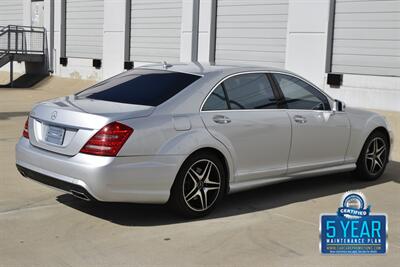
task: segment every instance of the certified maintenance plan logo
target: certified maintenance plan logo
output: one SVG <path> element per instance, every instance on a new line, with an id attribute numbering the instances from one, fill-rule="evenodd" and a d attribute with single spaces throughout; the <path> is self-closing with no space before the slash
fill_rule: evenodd
<path id="1" fill-rule="evenodd" d="M 384 214 L 374 214 L 370 213 L 372 207 L 367 205 L 366 199 L 362 192 L 346 192 L 342 198 L 341 205 L 338 209 L 336 214 L 321 214 L 320 221 L 320 250 L 322 254 L 385 254 L 387 250 L 387 216 Z"/>

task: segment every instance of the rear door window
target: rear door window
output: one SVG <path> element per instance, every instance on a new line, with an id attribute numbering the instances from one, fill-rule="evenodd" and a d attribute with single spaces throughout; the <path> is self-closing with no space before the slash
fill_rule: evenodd
<path id="1" fill-rule="evenodd" d="M 251 74 L 244 74 L 235 76 L 224 81 L 223 85 L 225 88 L 229 102 L 230 109 L 274 109 L 278 108 L 276 99 L 271 85 L 265 73 L 253 73 Z"/>
<path id="2" fill-rule="evenodd" d="M 225 110 L 229 109 L 227 102 L 227 100 L 222 85 L 219 85 L 212 93 L 208 98 L 203 107 L 203 111 L 218 110 Z"/>
<path id="3" fill-rule="evenodd" d="M 86 98 L 113 102 L 151 106 L 157 106 L 168 100 L 200 78 L 201 76 L 183 73 L 167 71 L 153 70 L 137 69 L 119 75 L 99 83 L 75 95 L 79 98 Z"/>

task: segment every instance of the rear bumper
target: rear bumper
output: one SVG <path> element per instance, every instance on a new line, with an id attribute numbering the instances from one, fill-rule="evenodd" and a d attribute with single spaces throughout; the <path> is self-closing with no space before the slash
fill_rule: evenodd
<path id="1" fill-rule="evenodd" d="M 16 146 L 16 161 L 17 167 L 23 175 L 44 184 L 60 189 L 69 193 L 75 192 L 82 193 L 90 199 L 99 201 L 112 202 L 155 203 L 164 203 L 168 201 L 172 184 L 180 167 L 186 156 L 177 155 L 155 156 L 109 157 L 105 157 L 83 154 L 80 153 L 72 157 L 61 155 L 43 150 L 32 146 L 27 138 L 21 138 Z"/>
<path id="2" fill-rule="evenodd" d="M 16 166 L 18 170 L 23 176 L 31 179 L 43 184 L 56 188 L 65 192 L 70 193 L 78 197 L 87 201 L 91 201 L 96 200 L 85 188 L 77 184 L 70 183 L 59 179 L 42 174 L 31 170 L 21 166 L 17 164 Z"/>

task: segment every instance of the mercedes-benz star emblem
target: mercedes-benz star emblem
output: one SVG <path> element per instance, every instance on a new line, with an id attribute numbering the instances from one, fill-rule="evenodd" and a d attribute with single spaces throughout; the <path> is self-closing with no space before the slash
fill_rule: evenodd
<path id="1" fill-rule="evenodd" d="M 53 111 L 55 112 L 52 112 L 51 117 L 52 120 L 55 120 L 57 117 L 57 111 Z"/>

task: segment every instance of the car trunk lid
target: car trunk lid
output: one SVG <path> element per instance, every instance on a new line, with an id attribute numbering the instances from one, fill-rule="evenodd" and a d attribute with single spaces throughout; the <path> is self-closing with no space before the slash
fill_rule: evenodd
<path id="1" fill-rule="evenodd" d="M 65 155 L 71 156 L 76 155 L 91 137 L 100 129 L 111 122 L 132 118 L 147 117 L 153 112 L 154 107 L 148 106 L 127 104 L 83 98 L 78 98 L 74 96 L 69 96 L 44 102 L 34 107 L 30 114 L 29 127 L 30 141 L 32 145 L 46 150 Z"/>

